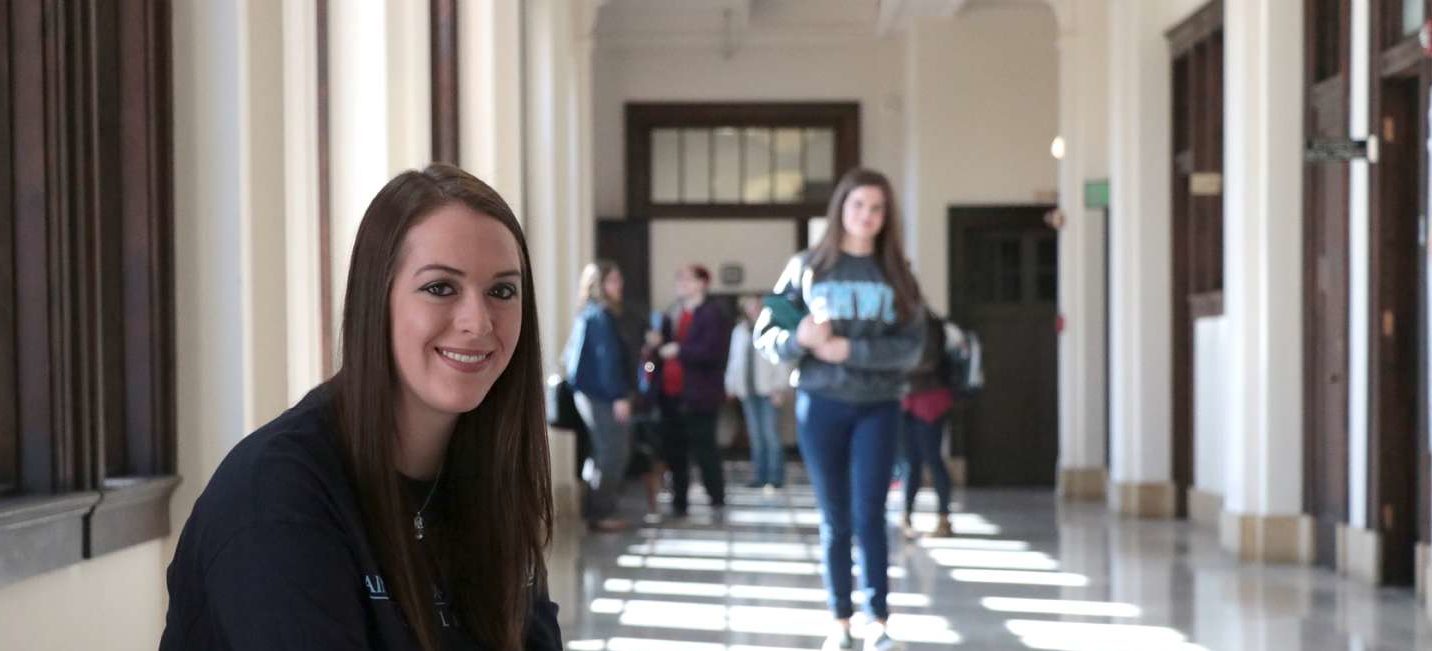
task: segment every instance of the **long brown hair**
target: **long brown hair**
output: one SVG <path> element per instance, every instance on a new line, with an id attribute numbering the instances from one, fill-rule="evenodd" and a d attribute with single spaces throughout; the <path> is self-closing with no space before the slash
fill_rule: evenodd
<path id="1" fill-rule="evenodd" d="M 397 441 L 395 407 L 400 388 L 391 348 L 390 289 L 406 234 L 420 219 L 446 205 L 459 204 L 500 221 L 515 237 L 521 252 L 522 327 L 512 358 L 479 406 L 458 417 L 446 454 L 445 471 L 437 488 L 449 504 L 442 523 L 432 529 L 453 612 L 471 635 L 497 650 L 520 648 L 531 591 L 545 588 L 544 549 L 551 539 L 552 509 L 549 460 L 544 415 L 541 358 L 530 255 L 523 233 L 509 206 L 491 187 L 456 167 L 435 163 L 421 172 L 410 170 L 397 175 L 374 197 L 360 224 L 353 249 L 343 312 L 341 368 L 332 381 L 336 422 L 349 478 L 358 494 L 368 533 L 389 588 L 425 651 L 440 648 L 431 589 L 435 579 L 412 532 L 412 513 L 394 463 Z"/>
<path id="2" fill-rule="evenodd" d="M 892 187 L 887 177 L 878 171 L 856 167 L 843 175 L 832 194 L 826 217 L 827 227 L 822 240 L 812 249 L 808 265 L 815 273 L 820 274 L 829 271 L 839 258 L 846 233 L 843 223 L 843 207 L 848 195 L 858 187 L 871 186 L 878 187 L 884 196 L 885 207 L 883 224 L 876 237 L 875 254 L 886 281 L 894 289 L 897 312 L 903 322 L 919 315 L 922 302 L 920 290 L 904 252 L 902 221 Z"/>
<path id="3" fill-rule="evenodd" d="M 623 302 L 620 297 L 609 296 L 606 292 L 604 284 L 611 273 L 620 271 L 614 262 L 604 259 L 598 259 L 585 266 L 579 278 L 578 309 L 582 308 L 587 302 L 595 302 L 615 314 L 622 314 Z"/>

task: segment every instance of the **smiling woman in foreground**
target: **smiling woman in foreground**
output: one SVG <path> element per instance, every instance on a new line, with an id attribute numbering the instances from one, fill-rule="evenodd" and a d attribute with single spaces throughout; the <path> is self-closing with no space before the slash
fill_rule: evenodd
<path id="1" fill-rule="evenodd" d="M 186 523 L 168 573 L 170 604 L 161 649 L 464 649 L 554 651 L 562 649 L 554 605 L 548 600 L 543 552 L 551 537 L 552 506 L 533 280 L 526 242 L 510 207 L 491 187 L 455 167 L 437 164 L 394 177 L 374 198 L 361 222 L 351 257 L 343 315 L 341 369 L 292 408 L 241 441 L 220 465 Z"/>

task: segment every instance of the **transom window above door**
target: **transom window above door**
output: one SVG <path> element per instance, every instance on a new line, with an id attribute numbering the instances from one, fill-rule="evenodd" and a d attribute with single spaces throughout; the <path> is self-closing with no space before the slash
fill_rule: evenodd
<path id="1" fill-rule="evenodd" d="M 628 212 L 634 217 L 806 217 L 823 214 L 839 175 L 859 162 L 858 104 L 833 104 L 787 103 L 783 104 L 628 104 L 627 109 Z"/>
<path id="2" fill-rule="evenodd" d="M 657 128 L 650 132 L 651 168 L 650 199 L 653 204 L 786 204 L 826 200 L 833 188 L 836 177 L 834 128 L 781 128 L 724 126 L 693 128 Z"/>

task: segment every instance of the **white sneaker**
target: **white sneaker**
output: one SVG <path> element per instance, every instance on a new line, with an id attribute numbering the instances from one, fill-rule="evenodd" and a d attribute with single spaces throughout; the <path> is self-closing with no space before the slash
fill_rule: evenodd
<path id="1" fill-rule="evenodd" d="M 891 651 L 897 648 L 897 644 L 888 634 L 884 626 L 876 625 L 866 632 L 863 645 L 864 651 Z"/>
<path id="2" fill-rule="evenodd" d="M 821 651 L 853 651 L 854 647 L 854 640 L 849 630 L 840 630 L 829 635 L 821 647 Z"/>

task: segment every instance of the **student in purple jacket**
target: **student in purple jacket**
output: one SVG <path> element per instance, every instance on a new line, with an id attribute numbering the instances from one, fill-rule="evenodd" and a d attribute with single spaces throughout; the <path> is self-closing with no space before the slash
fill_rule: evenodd
<path id="1" fill-rule="evenodd" d="M 713 507 L 719 508 L 725 505 L 724 477 L 716 441 L 717 412 L 724 401 L 724 376 L 731 324 L 719 306 L 706 299 L 712 276 L 704 266 L 692 264 L 677 271 L 675 286 L 678 299 L 662 320 L 661 332 L 649 335 L 662 359 L 654 386 L 658 389 L 662 426 L 663 452 L 672 474 L 673 516 L 684 517 L 688 510 L 689 466 L 692 456 L 700 467 L 702 481 Z"/>

